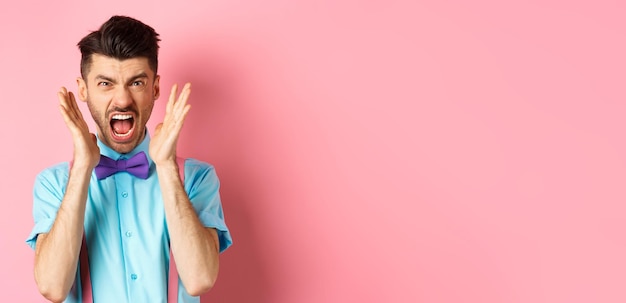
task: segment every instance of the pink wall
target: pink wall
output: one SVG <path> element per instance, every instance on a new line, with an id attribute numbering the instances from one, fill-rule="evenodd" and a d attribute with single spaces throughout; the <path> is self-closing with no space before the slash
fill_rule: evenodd
<path id="1" fill-rule="evenodd" d="M 314 302 L 626 302 L 626 204 L 626 142 L 624 138 L 626 107 L 626 6 L 623 1 L 526 1 L 522 4 L 501 4 L 510 1 L 310 1 L 169 1 L 165 3 L 126 1 L 50 1 L 46 2 L 14 1 L 0 9 L 1 157 L 5 159 L 0 185 L 4 197 L 0 214 L 0 301 L 41 302 L 32 278 L 33 253 L 23 241 L 31 228 L 31 191 L 34 175 L 45 166 L 71 158 L 71 141 L 57 109 L 56 90 L 63 85 L 75 90 L 79 56 L 75 42 L 113 14 L 129 14 L 154 26 L 162 35 L 161 72 L 163 86 L 190 81 L 194 84 L 192 107 L 180 146 L 181 153 L 214 163 L 221 178 L 224 207 L 236 244 L 223 254 L 219 284 L 202 302 L 310 303 Z M 163 115 L 160 107 L 151 122 L 151 129 Z"/>

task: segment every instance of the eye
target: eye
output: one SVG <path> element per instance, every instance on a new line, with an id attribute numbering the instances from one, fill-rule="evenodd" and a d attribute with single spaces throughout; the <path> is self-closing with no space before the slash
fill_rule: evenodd
<path id="1" fill-rule="evenodd" d="M 143 86 L 144 84 L 144 82 L 139 80 L 137 81 L 135 81 L 131 83 L 131 86 Z"/>
<path id="2" fill-rule="evenodd" d="M 109 86 L 112 84 L 109 82 L 105 81 L 101 81 L 96 84 L 99 86 Z"/>

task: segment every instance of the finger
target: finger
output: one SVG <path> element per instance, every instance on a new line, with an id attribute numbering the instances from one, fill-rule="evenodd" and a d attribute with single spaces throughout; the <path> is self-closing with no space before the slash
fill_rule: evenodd
<path id="1" fill-rule="evenodd" d="M 76 135 L 79 131 L 78 128 L 75 123 L 67 109 L 62 106 L 59 106 L 59 108 L 65 123 L 68 128 L 72 134 Z"/>
<path id="2" fill-rule="evenodd" d="M 192 105 L 188 104 L 184 107 L 183 107 L 181 111 L 172 128 L 173 128 L 173 133 L 178 137 L 183 126 L 187 115 Z"/>
<path id="3" fill-rule="evenodd" d="M 67 101 L 68 109 L 68 114 L 70 114 L 70 116 L 77 125 L 80 124 L 80 123 L 82 119 L 80 116 L 80 112 L 76 110 L 76 105 L 73 104 L 69 98 L 69 95 L 66 103 Z"/>
<path id="4" fill-rule="evenodd" d="M 68 117 L 69 119 L 70 115 L 70 110 L 71 112 L 70 106 L 67 101 L 66 95 L 61 91 L 57 93 L 57 96 L 59 100 L 59 104 L 63 110 L 63 113 L 69 116 Z"/>
<path id="5" fill-rule="evenodd" d="M 63 86 L 57 94 L 60 104 L 60 110 L 63 118 L 66 125 L 70 130 L 74 134 L 78 134 L 87 129 L 87 126 L 77 105 L 74 97 L 72 93 L 67 91 L 67 89 Z"/>
<path id="6" fill-rule="evenodd" d="M 162 135 L 172 140 L 176 141 L 178 137 L 184 123 L 186 116 L 190 109 L 191 105 L 188 104 L 183 107 L 169 114 L 167 119 L 162 123 L 158 126 L 161 131 L 164 132 Z M 155 134 L 156 137 L 156 131 Z"/>
<path id="7" fill-rule="evenodd" d="M 61 103 L 65 103 L 65 105 L 68 105 L 67 102 L 67 89 L 65 87 L 61 87 L 61 88 L 57 94 Z M 66 106 L 67 109 L 68 106 Z"/>
<path id="8" fill-rule="evenodd" d="M 179 97 L 179 101 L 175 104 L 174 108 L 177 118 L 179 118 L 182 112 L 187 104 L 188 101 L 191 93 L 191 84 L 187 83 L 184 87 Z"/>
<path id="9" fill-rule="evenodd" d="M 176 96 L 178 92 L 178 85 L 176 84 L 175 83 L 172 87 L 170 95 L 168 102 L 166 106 L 166 113 L 169 113 L 171 110 L 176 99 Z"/>
<path id="10" fill-rule="evenodd" d="M 189 113 L 191 106 L 192 105 L 188 104 L 184 107 L 180 120 L 180 125 L 182 129 L 182 125 L 183 125 L 187 115 Z"/>
<path id="11" fill-rule="evenodd" d="M 62 92 L 58 92 L 57 95 L 59 101 L 59 105 L 65 107 L 63 108 L 67 108 L 67 105 L 65 101 L 65 97 L 63 93 Z"/>
<path id="12" fill-rule="evenodd" d="M 76 101 L 74 94 L 71 92 L 68 93 L 70 101 L 70 102 L 72 106 L 76 112 L 77 117 L 83 120 L 84 120 L 82 113 Z"/>
<path id="13" fill-rule="evenodd" d="M 69 95 L 67 91 L 64 86 L 62 87 L 58 94 L 58 97 L 60 101 L 60 103 L 67 111 L 67 113 L 71 119 L 77 119 L 80 115 L 81 119 L 82 117 L 80 114 L 80 110 L 77 114 L 77 105 L 75 105 L 75 101 L 73 101 L 73 95 L 70 91 Z"/>
<path id="14" fill-rule="evenodd" d="M 67 110 L 63 105 L 59 105 L 59 110 L 67 126 L 68 125 L 73 124 L 73 123 L 67 112 Z"/>
<path id="15" fill-rule="evenodd" d="M 68 93 L 64 94 L 64 101 L 67 106 L 66 107 L 69 113 L 74 120 L 78 119 L 78 115 L 77 113 L 76 106 L 73 101 L 72 103 L 71 93 Z"/>
<path id="16" fill-rule="evenodd" d="M 186 83 L 184 87 L 183 88 L 179 97 L 179 101 L 185 101 L 188 99 L 191 92 L 191 83 Z"/>
<path id="17" fill-rule="evenodd" d="M 179 99 L 185 103 L 188 101 L 191 93 L 191 83 L 187 83 L 184 87 Z"/>
<path id="18" fill-rule="evenodd" d="M 190 83 L 186 83 L 179 97 L 179 101 L 184 101 L 186 102 L 189 98 L 191 91 L 191 85 Z"/>
<path id="19" fill-rule="evenodd" d="M 58 96 L 60 101 L 64 101 L 62 100 L 65 99 L 66 93 L 67 92 L 65 87 L 61 87 L 59 91 L 57 92 L 57 96 Z"/>

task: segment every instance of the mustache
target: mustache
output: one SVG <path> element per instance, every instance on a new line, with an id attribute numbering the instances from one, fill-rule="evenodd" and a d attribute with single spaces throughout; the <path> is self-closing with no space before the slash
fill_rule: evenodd
<path id="1" fill-rule="evenodd" d="M 107 116 L 111 116 L 109 115 L 114 112 L 127 113 L 133 113 L 136 115 L 138 115 L 138 113 L 136 109 L 132 108 L 125 108 L 115 107 L 107 111 Z"/>

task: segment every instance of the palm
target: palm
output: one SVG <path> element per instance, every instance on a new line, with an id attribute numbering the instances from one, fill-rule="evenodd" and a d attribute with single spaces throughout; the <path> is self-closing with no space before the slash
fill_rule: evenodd
<path id="1" fill-rule="evenodd" d="M 96 166 L 99 161 L 100 155 L 100 151 L 97 145 L 95 135 L 89 132 L 89 129 L 76 102 L 75 98 L 72 92 L 68 92 L 63 86 L 58 93 L 58 97 L 60 102 L 60 110 L 66 124 L 71 133 L 74 145 L 74 164 L 86 165 L 88 167 L 92 168 Z"/>
<path id="2" fill-rule="evenodd" d="M 187 104 L 191 90 L 191 86 L 188 82 L 183 89 L 177 98 L 177 85 L 175 84 L 172 88 L 168 102 L 166 106 L 166 111 L 164 121 L 157 126 L 149 147 L 149 152 L 152 159 L 157 164 L 169 161 L 175 161 L 176 157 L 176 144 L 186 116 L 190 108 L 190 104 Z"/>

